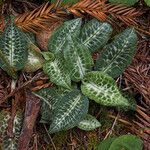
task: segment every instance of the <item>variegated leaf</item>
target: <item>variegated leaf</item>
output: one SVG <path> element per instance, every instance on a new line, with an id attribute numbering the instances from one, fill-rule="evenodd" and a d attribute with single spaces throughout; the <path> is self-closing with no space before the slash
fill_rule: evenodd
<path id="1" fill-rule="evenodd" d="M 0 114 L 0 138 L 3 138 L 5 134 L 8 124 L 8 120 L 10 119 L 10 113 L 6 111 L 1 111 Z"/>
<path id="2" fill-rule="evenodd" d="M 77 127 L 83 130 L 84 130 L 88 131 L 93 130 L 101 126 L 100 122 L 93 116 L 90 115 L 88 113 L 78 125 Z"/>
<path id="3" fill-rule="evenodd" d="M 26 32 L 25 34 L 23 31 L 24 36 L 26 39 L 27 43 L 31 43 L 36 44 L 36 38 L 34 34 L 30 32 Z"/>
<path id="4" fill-rule="evenodd" d="M 44 60 L 41 53 L 40 49 L 35 45 L 32 43 L 28 43 L 28 53 L 29 51 L 28 60 L 26 64 L 25 63 L 24 71 L 27 72 L 34 72 L 41 68 L 42 68 L 44 61 Z"/>
<path id="5" fill-rule="evenodd" d="M 134 110 L 135 110 L 137 105 L 136 102 L 136 101 L 132 94 L 130 94 L 127 92 L 121 91 L 122 96 L 128 100 L 130 107 Z M 121 110 L 126 111 L 128 110 L 128 107 L 125 107 L 125 106 L 121 108 Z"/>
<path id="6" fill-rule="evenodd" d="M 102 105 L 109 106 L 114 106 L 122 108 L 122 107 L 126 107 L 130 109 L 134 109 L 136 108 L 131 105 L 130 104 L 127 99 L 122 96 L 116 84 L 114 79 L 106 74 L 102 72 L 94 71 L 86 74 L 85 78 L 84 78 L 81 86 L 81 90 L 83 94 L 93 100 Z"/>
<path id="7" fill-rule="evenodd" d="M 54 53 L 57 54 L 57 53 L 61 53 L 64 48 L 64 45 L 66 41 L 66 37 L 69 35 L 74 36 L 78 36 L 80 32 L 81 24 L 82 23 L 81 19 L 73 19 L 75 20 L 67 21 L 64 23 L 63 24 L 63 25 L 54 31 L 48 42 L 48 49 Z"/>
<path id="8" fill-rule="evenodd" d="M 48 61 L 44 64 L 43 69 L 45 73 L 49 76 L 51 82 L 52 82 L 59 86 L 63 86 L 62 87 L 70 89 L 71 87 L 71 81 L 70 76 L 68 70 L 66 66 L 66 64 L 64 60 L 61 56 L 56 57 L 53 61 Z"/>
<path id="9" fill-rule="evenodd" d="M 0 51 L 0 67 L 7 72 L 7 74 L 14 78 L 15 80 L 17 78 L 17 74 L 15 68 L 10 65 L 7 59 L 1 50 Z"/>
<path id="10" fill-rule="evenodd" d="M 11 115 L 9 112 L 2 112 L 0 115 L 1 120 L 0 121 L 0 130 L 2 141 L 1 146 L 2 150 L 15 150 L 17 149 L 18 141 L 21 131 L 22 123 L 22 112 L 18 111 L 14 119 L 13 128 L 13 132 L 14 136 L 15 137 L 11 138 L 8 136 L 7 135 L 8 120 L 10 119 Z M 2 134 L 1 132 L 2 130 Z"/>
<path id="11" fill-rule="evenodd" d="M 73 40 L 68 34 L 68 42 L 66 42 L 66 44 L 64 52 L 64 57 L 68 66 L 70 72 L 71 78 L 73 81 L 77 81 L 77 82 L 83 79 L 84 75 L 88 72 L 91 71 L 93 63 L 93 60 L 91 55 L 88 49 L 85 48 L 84 45 L 79 44 L 76 40 Z"/>
<path id="12" fill-rule="evenodd" d="M 84 26 L 81 31 L 81 43 L 86 46 L 89 51 L 94 52 L 97 50 L 101 49 L 107 42 L 109 39 L 112 32 L 112 28 L 111 25 L 105 22 L 101 22 L 95 19 L 93 19 L 86 24 Z"/>
<path id="13" fill-rule="evenodd" d="M 127 66 L 131 63 L 133 55 L 134 55 L 136 49 L 137 41 L 137 36 L 134 29 L 133 28 L 129 28 L 125 30 L 122 33 L 115 37 L 115 39 L 109 44 L 105 46 L 103 51 L 100 57 L 96 62 L 96 70 L 98 70 L 104 72 L 108 74 L 114 78 L 118 76 L 123 73 L 123 72 Z"/>
<path id="14" fill-rule="evenodd" d="M 67 91 L 57 89 L 56 87 L 51 87 L 53 88 L 48 88 L 42 89 L 39 91 L 35 93 L 34 94 L 40 98 L 42 102 L 41 113 L 41 121 L 39 122 L 50 124 L 52 120 L 53 112 L 56 106 L 60 104 L 61 99 Z"/>
<path id="15" fill-rule="evenodd" d="M 28 54 L 27 47 L 27 43 L 23 33 L 13 24 L 11 23 L 5 30 L 1 38 L 0 44 L 1 42 L 0 48 L 1 46 L 1 51 L 5 57 L 9 65 L 17 71 L 23 68 L 27 60 Z M 8 66 L 2 60 L 0 66 L 6 71 L 8 70 L 5 70 L 5 66 Z"/>
<path id="16" fill-rule="evenodd" d="M 50 126 L 49 131 L 50 133 L 54 133 L 60 131 L 69 129 L 75 127 L 82 119 L 87 113 L 88 109 L 89 103 L 88 99 L 79 92 L 81 91 L 75 90 L 65 94 L 61 99 L 61 101 L 59 105 L 55 108 L 54 114 L 52 118 L 52 122 Z"/>

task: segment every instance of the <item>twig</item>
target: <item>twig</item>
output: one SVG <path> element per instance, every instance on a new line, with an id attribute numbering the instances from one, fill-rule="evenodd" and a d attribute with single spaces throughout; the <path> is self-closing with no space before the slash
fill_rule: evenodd
<path id="1" fill-rule="evenodd" d="M 18 97 L 15 96 L 15 99 L 12 99 L 12 103 L 11 116 L 8 122 L 7 135 L 12 138 L 14 135 L 13 131 L 14 121 L 14 117 L 15 119 L 17 109 Z M 13 92 L 15 90 L 16 86 L 17 80 L 12 79 L 11 86 L 11 92 Z"/>
<path id="2" fill-rule="evenodd" d="M 122 123 L 127 125 L 132 126 L 132 124 L 131 123 L 127 121 L 122 119 L 118 119 L 118 121 Z M 112 115 L 109 115 L 107 116 L 113 119 L 117 118 L 116 117 Z"/>
<path id="3" fill-rule="evenodd" d="M 116 116 L 112 126 L 110 130 L 106 135 L 104 139 L 104 140 L 108 138 L 108 136 L 110 136 L 111 135 L 114 128 L 118 119 L 119 113 L 119 111 L 117 115 L 118 116 Z"/>
<path id="4" fill-rule="evenodd" d="M 40 74 L 36 74 L 32 79 L 26 82 L 21 86 L 12 91 L 11 93 L 6 96 L 2 99 L 1 98 L 0 105 L 1 107 L 1 104 L 5 102 L 7 99 L 11 97 L 16 93 L 23 88 L 25 88 L 29 85 L 34 81 L 41 77 L 43 75 L 42 71 Z"/>
<path id="5" fill-rule="evenodd" d="M 136 27 L 135 25 L 134 27 L 138 32 L 139 35 L 141 35 L 141 32 L 149 36 L 150 36 L 150 32 L 145 30 L 146 29 L 143 29 L 139 26 Z"/>
<path id="6" fill-rule="evenodd" d="M 57 149 L 49 133 L 48 132 L 47 128 L 46 128 L 45 124 L 43 124 L 44 128 L 47 133 L 50 140 L 53 146 L 54 150 L 58 150 Z"/>
<path id="7" fill-rule="evenodd" d="M 55 7 L 56 10 L 58 7 L 60 7 L 60 6 L 63 1 L 64 0 L 57 0 Z"/>
<path id="8" fill-rule="evenodd" d="M 38 97 L 31 93 L 31 91 L 27 91 L 26 94 L 26 103 L 25 116 L 23 124 L 23 126 L 19 139 L 18 146 L 18 150 L 28 150 L 30 141 L 32 137 L 33 129 L 40 110 L 40 99 Z"/>
<path id="9" fill-rule="evenodd" d="M 13 79 L 12 78 L 11 87 L 11 92 L 15 90 L 17 82 L 17 80 Z"/>

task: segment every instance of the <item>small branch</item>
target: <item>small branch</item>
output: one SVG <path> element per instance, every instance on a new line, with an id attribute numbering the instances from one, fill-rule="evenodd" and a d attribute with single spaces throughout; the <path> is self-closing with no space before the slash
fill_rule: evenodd
<path id="1" fill-rule="evenodd" d="M 63 1 L 64 0 L 57 0 L 55 7 L 56 10 L 58 7 L 60 7 L 60 6 Z"/>
<path id="2" fill-rule="evenodd" d="M 48 131 L 45 125 L 43 123 L 44 128 L 47 133 L 50 140 L 53 146 L 54 150 L 58 150 L 57 149 L 53 141 L 53 140 L 48 132 Z"/>
<path id="3" fill-rule="evenodd" d="M 126 125 L 131 126 L 132 126 L 132 123 L 128 122 L 127 120 L 119 119 L 118 120 L 118 121 Z M 108 117 L 111 117 L 109 118 L 115 119 L 116 117 L 112 115 L 108 115 Z"/>
<path id="4" fill-rule="evenodd" d="M 11 94 L 9 94 L 3 98 L 2 98 L 0 102 L 0 107 L 1 105 L 1 104 L 5 102 L 7 99 L 11 97 L 16 93 L 22 89 L 27 87 L 28 86 L 34 81 L 40 78 L 43 74 L 42 71 L 40 74 L 36 74 L 32 79 L 26 82 L 21 86 L 17 88 L 11 92 L 9 93 Z"/>
<path id="5" fill-rule="evenodd" d="M 16 99 L 17 98 L 13 99 L 12 98 L 12 103 L 11 116 L 8 122 L 7 135 L 12 138 L 13 137 L 14 137 L 13 129 L 14 125 L 14 119 L 16 115 L 17 108 L 18 98 Z M 13 92 L 15 90 L 17 82 L 17 80 L 12 79 L 11 86 L 11 92 Z"/>
<path id="6" fill-rule="evenodd" d="M 40 100 L 37 96 L 33 95 L 30 91 L 27 91 L 26 94 L 26 103 L 25 116 L 23 124 L 23 126 L 19 140 L 18 145 L 18 150 L 28 150 L 30 141 L 33 133 L 33 129 L 36 122 L 36 120 L 38 116 L 38 114 L 40 110 Z"/>
<path id="7" fill-rule="evenodd" d="M 11 92 L 15 90 L 17 82 L 17 80 L 12 79 L 11 86 Z"/>
<path id="8" fill-rule="evenodd" d="M 116 116 L 112 126 L 110 130 L 106 135 L 104 139 L 104 140 L 108 138 L 108 136 L 110 136 L 111 135 L 114 128 L 118 119 L 119 113 L 119 111 L 117 115 L 118 116 Z"/>

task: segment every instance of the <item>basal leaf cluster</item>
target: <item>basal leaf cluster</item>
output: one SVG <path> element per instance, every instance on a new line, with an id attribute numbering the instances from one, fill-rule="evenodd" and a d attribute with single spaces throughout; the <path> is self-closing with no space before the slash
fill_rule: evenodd
<path id="1" fill-rule="evenodd" d="M 125 109 L 123 108 L 134 110 L 136 106 L 135 102 L 130 102 L 131 99 L 124 97 L 122 93 L 118 87 L 114 79 L 115 78 L 122 74 L 126 67 L 130 64 L 136 50 L 137 38 L 134 28 L 128 28 L 114 37 L 112 38 L 113 29 L 110 24 L 93 19 L 90 21 L 84 24 L 81 19 L 74 19 L 64 23 L 57 29 L 53 33 L 49 40 L 48 45 L 49 52 L 46 53 L 45 58 L 45 63 L 43 67 L 44 72 L 47 74 L 50 80 L 56 86 L 53 88 L 43 89 L 34 94 L 40 97 L 43 102 L 42 109 L 41 108 L 42 119 L 41 121 L 50 125 L 49 130 L 50 133 L 54 133 L 62 130 L 66 130 L 72 128 L 76 126 L 82 129 L 88 131 L 100 127 L 100 123 L 95 117 L 88 114 L 89 104 L 89 100 L 93 100 L 97 103 L 101 105 L 120 108 Z M 92 57 L 94 52 L 99 53 L 99 57 L 97 59 L 95 63 Z M 111 39 L 111 42 L 108 41 Z"/>

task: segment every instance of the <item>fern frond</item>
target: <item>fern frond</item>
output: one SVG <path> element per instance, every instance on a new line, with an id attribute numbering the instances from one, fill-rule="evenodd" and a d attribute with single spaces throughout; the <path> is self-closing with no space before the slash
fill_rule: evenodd
<path id="1" fill-rule="evenodd" d="M 60 9 L 55 10 L 55 5 L 51 5 L 48 3 L 46 3 L 41 6 L 30 12 L 28 12 L 18 16 L 15 20 L 15 24 L 19 27 L 26 31 L 30 31 L 36 33 L 40 29 L 38 28 L 42 29 L 46 29 L 47 25 L 49 25 L 49 22 L 57 22 L 65 19 L 66 15 L 66 13 L 59 8 Z"/>
<path id="2" fill-rule="evenodd" d="M 114 5 L 109 3 L 105 3 L 108 1 L 106 0 L 83 0 L 72 6 L 67 8 L 69 12 L 70 12 L 77 16 L 82 17 L 86 15 L 87 14 L 98 19 L 102 21 L 106 21 L 106 20 L 111 22 L 112 18 L 114 19 L 118 19 L 125 23 L 125 24 L 130 25 L 137 25 L 136 20 L 135 20 L 137 16 L 141 15 L 141 13 L 140 12 L 136 10 L 136 8 L 131 7 L 127 7 L 120 5 Z"/>

